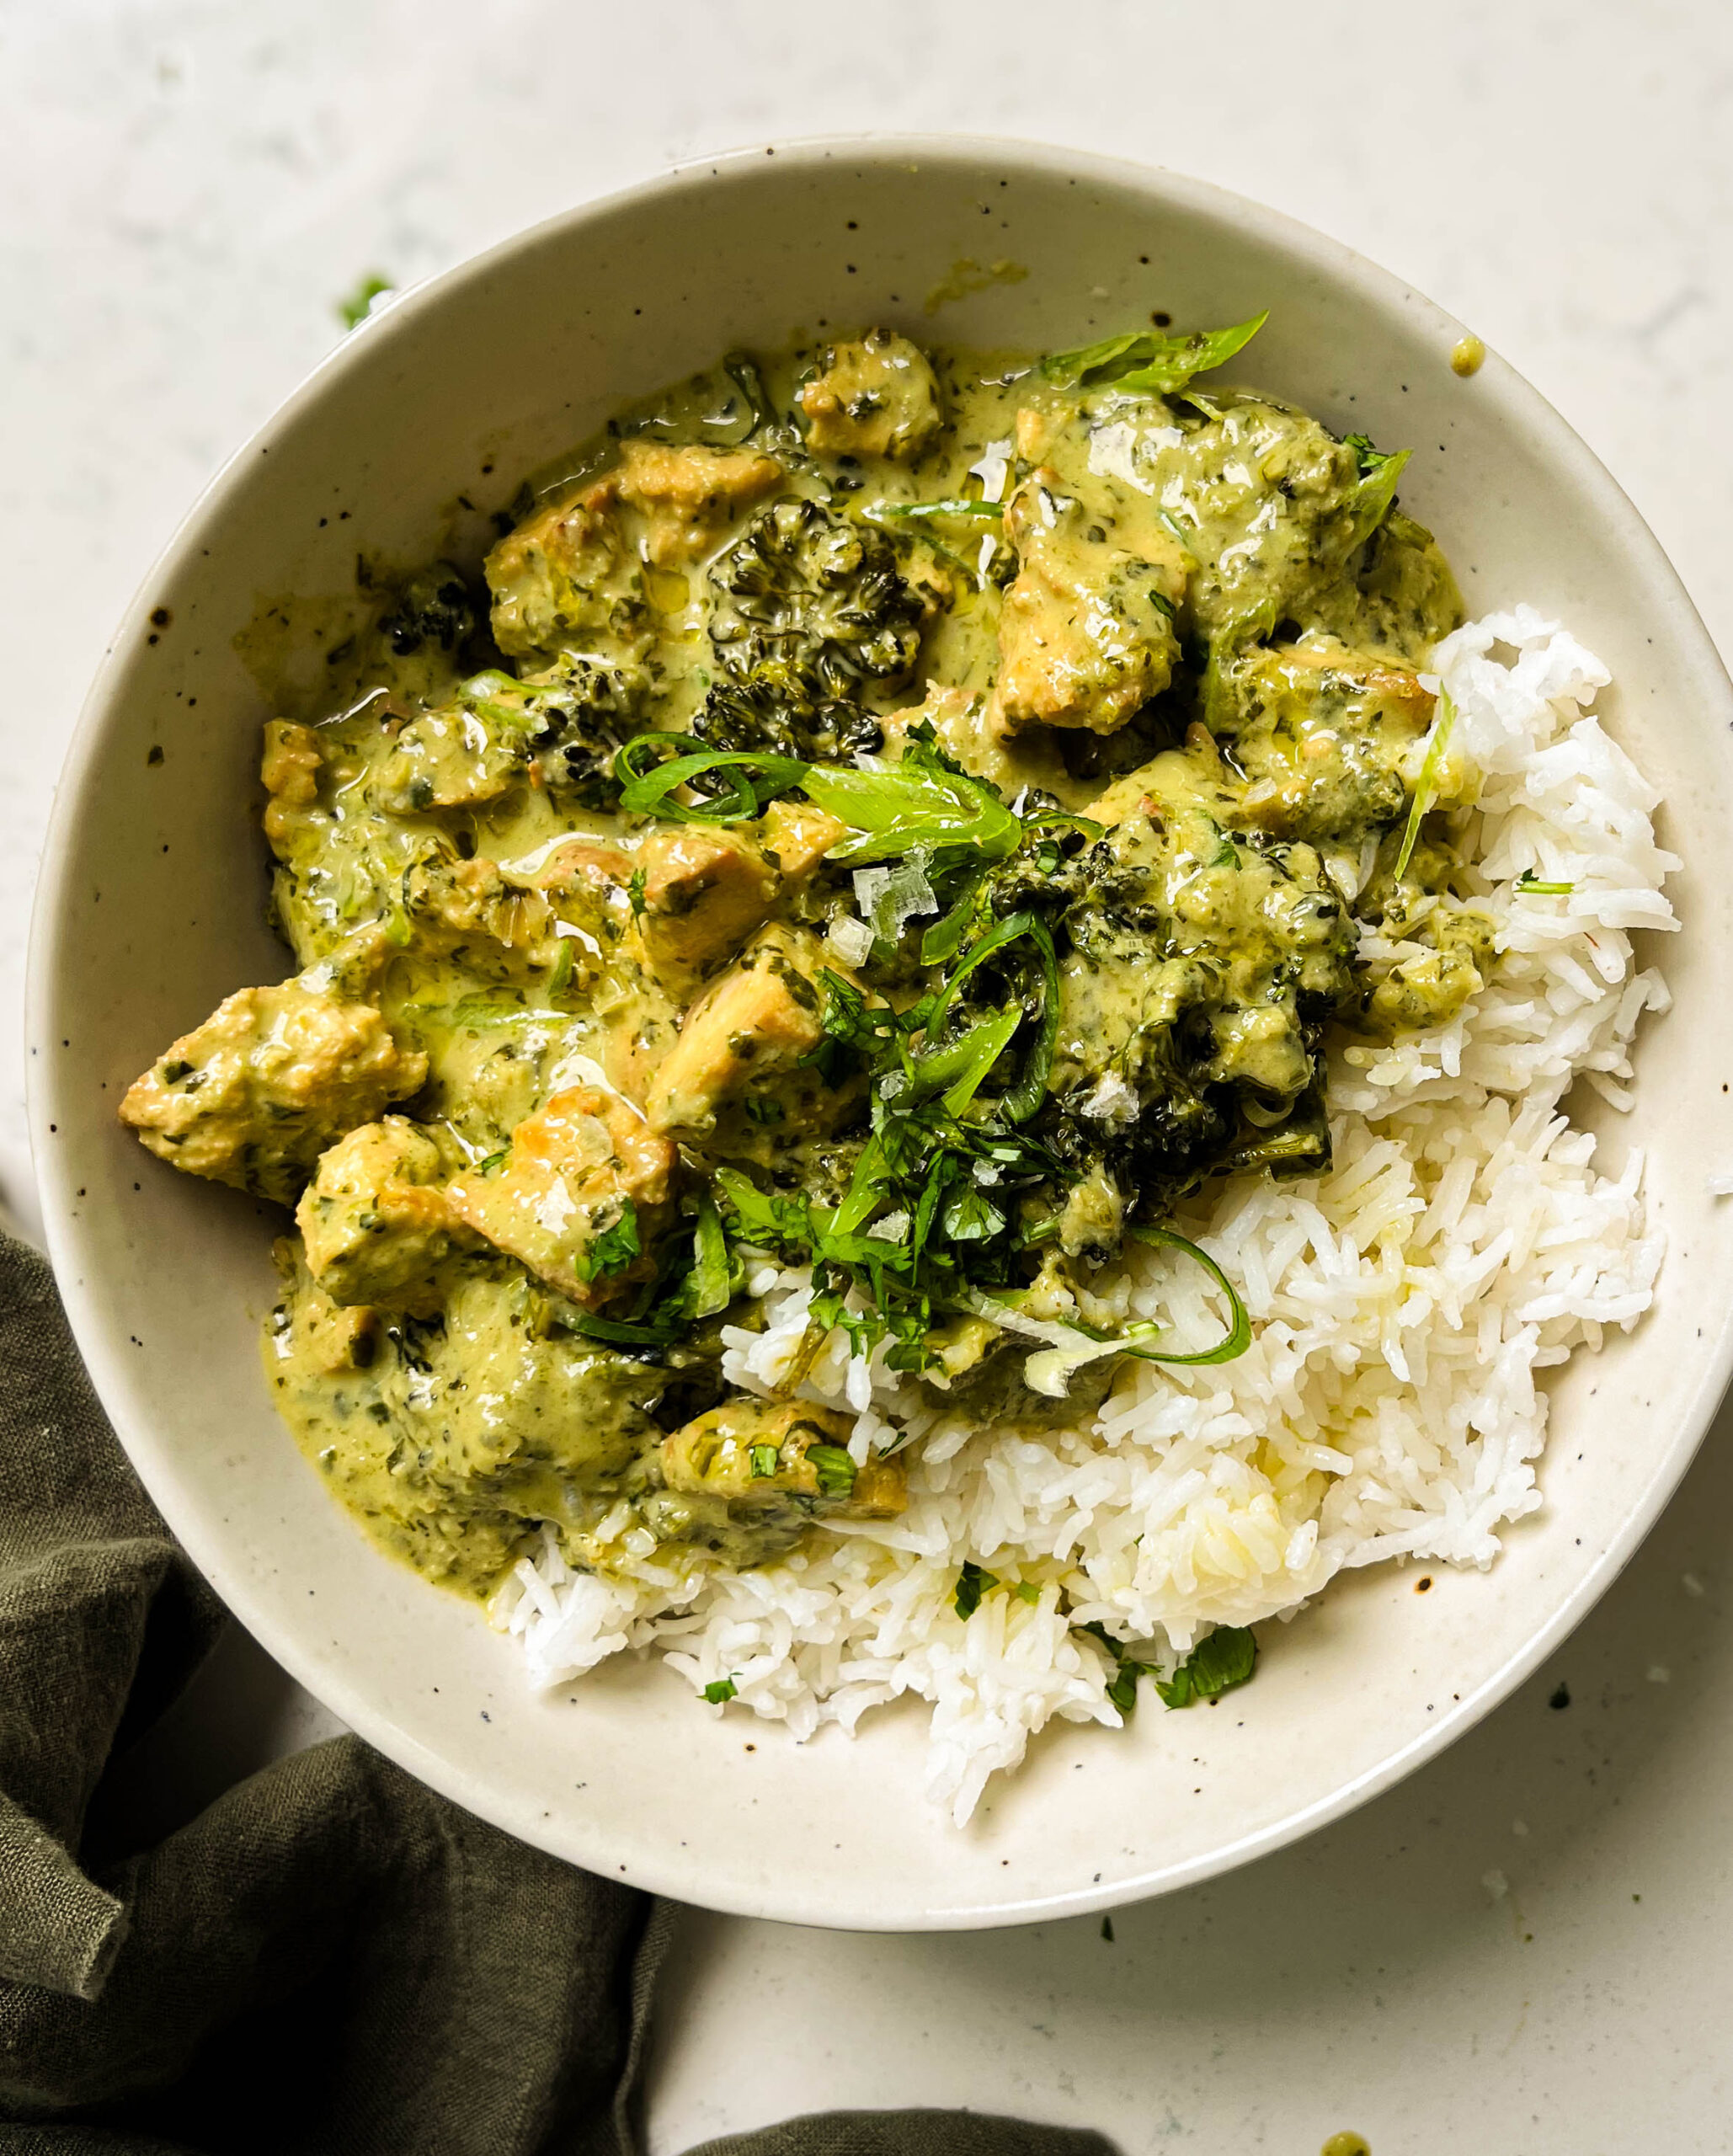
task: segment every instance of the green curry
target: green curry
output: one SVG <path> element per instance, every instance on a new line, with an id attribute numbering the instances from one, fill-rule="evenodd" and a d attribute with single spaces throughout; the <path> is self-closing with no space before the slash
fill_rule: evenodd
<path id="1" fill-rule="evenodd" d="M 1046 360 L 927 351 L 888 331 L 718 368 L 631 410 L 514 508 L 482 570 L 440 563 L 378 599 L 364 696 L 314 725 L 273 721 L 263 762 L 277 921 L 299 972 L 232 998 L 137 1081 L 122 1113 L 165 1160 L 295 1207 L 265 1356 L 279 1404 L 308 1454 L 376 1540 L 435 1580 L 484 1596 L 550 1525 L 573 1563 L 600 1568 L 665 1548 L 760 1562 L 829 1519 L 892 1517 L 904 1502 L 904 1460 L 860 1454 L 851 1417 L 793 1397 L 758 1398 L 726 1382 L 724 1331 L 760 1326 L 766 1264 L 813 1268 L 811 1352 L 836 1327 L 914 1386 L 995 1419 L 1075 1417 L 1099 1400 L 1122 1358 L 1168 1353 L 1150 1326 L 1115 1334 L 1099 1287 L 1130 1237 L 1172 1246 L 1210 1267 L 1231 1315 L 1216 1360 L 1244 1348 L 1244 1310 L 1214 1264 L 1163 1224 L 1176 1198 L 1225 1172 L 1317 1173 L 1329 1159 L 1325 1050 L 1333 1029 L 1380 1037 L 1442 1019 L 1482 984 L 1490 929 L 1464 894 L 1446 813 L 1464 782 L 1422 667 L 1461 608 L 1439 549 L 1394 502 L 1404 459 L 1214 376 L 1255 325 L 1190 338 L 1140 332 Z"/>

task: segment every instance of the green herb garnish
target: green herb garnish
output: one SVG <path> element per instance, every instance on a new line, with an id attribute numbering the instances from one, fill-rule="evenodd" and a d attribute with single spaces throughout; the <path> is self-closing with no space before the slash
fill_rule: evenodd
<path id="1" fill-rule="evenodd" d="M 1107 387 L 1170 395 L 1182 390 L 1198 374 L 1215 369 L 1238 353 L 1268 320 L 1266 309 L 1245 322 L 1218 330 L 1177 334 L 1149 331 L 1130 332 L 1085 347 L 1048 355 L 1040 364 L 1046 379 L 1061 387 Z"/>
<path id="2" fill-rule="evenodd" d="M 878 503 L 869 512 L 873 517 L 899 520 L 959 519 L 978 520 L 1000 520 L 1004 515 L 1003 504 L 975 499 L 958 497 L 912 503 Z"/>
<path id="3" fill-rule="evenodd" d="M 952 1598 L 952 1605 L 957 1615 L 965 1621 L 973 1615 L 979 1606 L 984 1593 L 998 1583 L 998 1577 L 970 1559 L 961 1566 Z"/>
<path id="4" fill-rule="evenodd" d="M 1455 717 L 1455 707 L 1448 694 L 1441 691 L 1437 713 L 1394 867 L 1394 878 L 1400 882 L 1408 867 L 1425 818 L 1437 793 L 1438 773 L 1451 737 Z"/>
<path id="5" fill-rule="evenodd" d="M 911 734 L 900 761 L 866 770 L 829 766 L 807 766 L 803 788 L 819 806 L 851 826 L 856 835 L 830 849 L 829 858 L 841 864 L 862 864 L 896 858 L 919 849 L 930 857 L 952 848 L 966 850 L 980 862 L 1007 859 L 1019 845 L 1022 827 L 991 785 L 967 775 L 929 740 Z"/>
<path id="6" fill-rule="evenodd" d="M 1387 455 L 1371 451 L 1372 463 L 1362 459 L 1362 475 L 1346 499 L 1352 520 L 1346 552 L 1364 544 L 1391 511 L 1400 477 L 1413 452 L 1405 450 Z"/>
<path id="7" fill-rule="evenodd" d="M 1528 872 L 1517 878 L 1514 887 L 1518 894 L 1538 895 L 1565 895 L 1572 894 L 1576 887 L 1574 882 L 1541 880 Z"/>
<path id="8" fill-rule="evenodd" d="M 780 1464 L 780 1454 L 777 1446 L 770 1444 L 753 1444 L 749 1449 L 749 1458 L 751 1475 L 755 1478 L 768 1478 L 776 1475 Z"/>
<path id="9" fill-rule="evenodd" d="M 632 1200 L 624 1199 L 618 1217 L 599 1234 L 573 1261 L 577 1275 L 585 1282 L 616 1278 L 627 1270 L 643 1252 L 637 1214 Z"/>
<path id="10" fill-rule="evenodd" d="M 702 1696 L 707 1703 L 720 1705 L 737 1695 L 737 1686 L 733 1678 L 723 1678 L 707 1684 L 704 1687 Z"/>
<path id="11" fill-rule="evenodd" d="M 1255 1636 L 1249 1628 L 1220 1627 L 1208 1636 L 1179 1665 L 1170 1679 L 1154 1678 L 1156 1689 L 1165 1706 L 1182 1709 L 1199 1700 L 1211 1700 L 1249 1681 L 1256 1669 L 1258 1651 Z"/>
<path id="12" fill-rule="evenodd" d="M 691 1287 L 692 1316 L 700 1319 L 720 1314 L 728 1307 L 734 1288 L 726 1238 L 715 1200 L 707 1193 L 700 1198 L 694 1229 Z"/>

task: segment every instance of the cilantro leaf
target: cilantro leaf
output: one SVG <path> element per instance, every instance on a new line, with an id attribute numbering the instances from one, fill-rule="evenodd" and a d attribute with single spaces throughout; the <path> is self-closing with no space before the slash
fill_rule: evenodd
<path id="1" fill-rule="evenodd" d="M 637 1209 L 632 1199 L 624 1199 L 618 1217 L 599 1234 L 573 1261 L 575 1273 L 585 1282 L 616 1278 L 626 1272 L 643 1251 Z"/>
<path id="2" fill-rule="evenodd" d="M 703 1689 L 703 1696 L 707 1702 L 714 1705 L 721 1705 L 737 1695 L 738 1688 L 733 1678 L 724 1678 L 707 1683 Z"/>
<path id="3" fill-rule="evenodd" d="M 957 1615 L 966 1621 L 976 1612 L 985 1592 L 998 1583 L 998 1577 L 971 1560 L 966 1560 L 961 1567 L 952 1598 L 952 1605 Z"/>
<path id="4" fill-rule="evenodd" d="M 1168 1679 L 1155 1678 L 1156 1689 L 1165 1705 L 1170 1708 L 1186 1708 L 1198 1700 L 1211 1700 L 1249 1681 L 1255 1671 L 1258 1652 L 1255 1634 L 1248 1628 L 1218 1627 L 1194 1648 Z"/>
<path id="5" fill-rule="evenodd" d="M 805 1456 L 815 1470 L 821 1496 L 846 1498 L 852 1491 L 858 1474 L 854 1459 L 846 1449 L 827 1443 L 808 1446 Z"/>
<path id="6" fill-rule="evenodd" d="M 1135 1709 L 1138 1677 L 1153 1673 L 1148 1665 L 1131 1657 L 1124 1644 L 1112 1636 L 1100 1621 L 1093 1621 L 1080 1628 L 1101 1643 L 1115 1667 L 1106 1687 L 1106 1697 L 1123 1718 L 1128 1718 Z"/>
<path id="7" fill-rule="evenodd" d="M 815 1230 L 805 1199 L 761 1191 L 741 1171 L 719 1166 L 713 1177 L 732 1234 L 755 1247 L 802 1255 L 812 1250 Z"/>
<path id="8" fill-rule="evenodd" d="M 1040 364 L 1046 379 L 1062 387 L 1095 387 L 1110 386 L 1169 395 L 1181 390 L 1198 374 L 1218 367 L 1240 350 L 1263 326 L 1269 312 L 1266 309 L 1245 322 L 1218 330 L 1173 334 L 1149 331 L 1127 333 L 1088 346 L 1048 355 Z"/>
<path id="9" fill-rule="evenodd" d="M 1365 543 L 1391 510 L 1401 475 L 1413 452 L 1405 450 L 1379 457 L 1377 464 L 1367 469 L 1346 499 L 1351 517 L 1348 551 Z"/>

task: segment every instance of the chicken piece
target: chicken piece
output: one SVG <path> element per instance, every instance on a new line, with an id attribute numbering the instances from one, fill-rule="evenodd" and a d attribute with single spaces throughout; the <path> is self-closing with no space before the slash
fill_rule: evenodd
<path id="1" fill-rule="evenodd" d="M 495 642 L 509 654 L 549 658 L 568 646 L 611 658 L 636 659 L 647 647 L 656 629 L 653 616 L 643 596 L 640 564 L 619 526 L 617 476 L 611 474 L 543 508 L 505 536 L 487 557 L 483 572 L 493 596 L 491 620 Z"/>
<path id="2" fill-rule="evenodd" d="M 1435 702 L 1414 670 L 1384 659 L 1355 651 L 1332 638 L 1315 634 L 1295 644 L 1247 649 L 1224 669 L 1222 734 L 1231 734 L 1235 762 L 1250 781 L 1229 820 L 1288 839 L 1298 837 L 1317 843 L 1357 839 L 1369 827 L 1393 824 L 1406 814 L 1410 789 L 1404 773 L 1410 755 L 1432 721 Z"/>
<path id="3" fill-rule="evenodd" d="M 914 460 L 937 432 L 943 420 L 939 386 L 930 363 L 916 345 L 896 333 L 877 329 L 857 342 L 841 342 L 828 347 L 822 355 L 819 374 L 799 390 L 798 401 L 808 421 L 808 447 L 818 455 Z"/>
<path id="4" fill-rule="evenodd" d="M 554 904 L 589 894 L 607 894 L 615 889 L 625 892 L 634 868 L 632 857 L 619 848 L 584 839 L 574 839 L 557 847 L 543 862 L 533 880 Z"/>
<path id="5" fill-rule="evenodd" d="M 310 728 L 291 722 L 274 720 L 266 723 L 260 778 L 269 798 L 262 819 L 264 834 L 275 850 L 287 846 L 304 819 L 297 813 L 315 806 L 318 798 L 318 775 L 323 761 L 317 735 Z"/>
<path id="6" fill-rule="evenodd" d="M 651 564 L 663 568 L 702 555 L 744 510 L 774 490 L 784 478 L 782 467 L 774 458 L 755 451 L 721 450 L 697 445 L 671 446 L 637 439 L 625 443 L 616 478 L 620 499 L 640 512 L 645 520 L 643 550 Z"/>
<path id="7" fill-rule="evenodd" d="M 381 769 L 376 789 L 378 805 L 388 814 L 400 815 L 449 808 L 472 808 L 497 801 L 526 776 L 530 751 L 528 728 L 488 722 L 461 702 L 417 717 L 403 727 Z"/>
<path id="8" fill-rule="evenodd" d="M 376 1118 L 387 1102 L 416 1092 L 427 1078 L 426 1057 L 399 1049 L 377 1009 L 367 1003 L 346 1002 L 295 979 L 277 986 L 245 989 L 227 998 L 202 1025 L 179 1040 L 126 1091 L 120 1115 L 157 1155 L 184 1171 L 292 1205 L 321 1154 L 344 1134 Z"/>
<path id="9" fill-rule="evenodd" d="M 765 929 L 733 966 L 688 1011 L 678 1039 L 653 1076 L 645 1105 L 648 1121 L 658 1130 L 700 1138 L 715 1129 L 718 1109 L 751 1083 L 755 1092 L 792 1069 L 823 1038 L 819 972 L 827 962 L 823 946 L 809 934 L 775 925 Z"/>
<path id="10" fill-rule="evenodd" d="M 1018 488 L 1005 509 L 1005 532 L 1020 557 L 1018 574 L 1005 595 L 1000 624 L 1000 673 L 989 709 L 994 723 L 1008 734 L 1036 723 L 1112 734 L 1168 685 L 1178 649 L 1173 617 L 1186 590 L 1186 556 L 1176 541 L 1149 540 L 1152 559 L 1116 545 L 1109 522 L 1064 488 L 1057 474 L 1043 467 Z"/>
<path id="11" fill-rule="evenodd" d="M 296 1209 L 309 1271 L 333 1303 L 425 1310 L 438 1299 L 437 1270 L 453 1248 L 453 1221 L 443 1190 L 435 1187 L 443 1177 L 444 1162 L 435 1142 L 404 1117 L 390 1116 L 353 1131 L 324 1153 Z"/>
<path id="12" fill-rule="evenodd" d="M 493 943 L 506 952 L 533 957 L 541 953 L 553 931 L 552 910 L 545 893 L 507 883 L 496 862 L 480 856 L 466 861 L 454 854 L 429 853 L 415 862 L 402 880 L 405 905 L 427 942 L 451 949 L 477 939 Z"/>
<path id="13" fill-rule="evenodd" d="M 495 640 L 508 654 L 548 656 L 566 647 L 612 660 L 634 661 L 643 656 L 658 632 L 658 618 L 644 590 L 643 563 L 659 568 L 702 554 L 742 510 L 779 486 L 784 473 L 776 461 L 758 452 L 661 445 L 635 440 L 624 445 L 619 467 L 536 512 L 502 539 L 488 557 L 483 570 L 493 597 L 492 623 Z M 621 516 L 622 507 L 643 519 L 642 550 Z"/>
<path id="14" fill-rule="evenodd" d="M 592 1309 L 646 1277 L 651 1267 L 650 1243 L 667 1202 L 678 1155 L 673 1145 L 650 1129 L 631 1103 L 596 1086 L 579 1086 L 554 1093 L 543 1109 L 518 1124 L 504 1163 L 491 1173 L 478 1166 L 453 1178 L 445 1193 L 451 1214 L 574 1302 Z"/>
<path id="15" fill-rule="evenodd" d="M 1018 460 L 1033 466 L 1047 462 L 1054 445 L 1065 430 L 1057 414 L 1032 407 L 1023 407 L 1018 410 L 1014 424 L 1014 446 Z"/>
<path id="16" fill-rule="evenodd" d="M 893 1518 L 907 1507 L 906 1468 L 902 1458 L 870 1459 L 858 1468 L 847 1449 L 853 1417 L 802 1402 L 771 1401 L 741 1394 L 665 1438 L 659 1450 L 666 1487 L 681 1493 L 717 1496 L 742 1508 L 781 1506 L 792 1497 L 809 1500 L 813 1508 L 853 1518 Z"/>
<path id="17" fill-rule="evenodd" d="M 299 1291 L 276 1308 L 272 1326 L 269 1346 L 275 1359 L 286 1360 L 292 1357 L 314 1375 L 328 1376 L 369 1369 L 377 1356 L 380 1327 L 376 1313 L 370 1307 L 339 1305 L 309 1280 L 294 1240 L 285 1236 L 273 1243 L 273 1260 L 286 1283 L 298 1283 Z"/>
<path id="18" fill-rule="evenodd" d="M 701 979 L 730 958 L 770 913 L 777 893 L 778 878 L 759 849 L 744 838 L 722 829 L 696 825 L 654 829 L 645 841 L 638 857 L 643 878 L 639 928 L 646 955 L 657 975 L 684 998 L 693 993 Z"/>
<path id="19" fill-rule="evenodd" d="M 814 806 L 778 801 L 770 804 L 762 820 L 761 847 L 766 858 L 776 867 L 786 884 L 797 885 L 807 881 L 829 849 L 845 835 L 850 827 L 837 818 Z"/>

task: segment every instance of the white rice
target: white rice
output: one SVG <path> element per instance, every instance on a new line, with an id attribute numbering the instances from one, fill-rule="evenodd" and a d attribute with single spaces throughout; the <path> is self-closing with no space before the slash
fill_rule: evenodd
<path id="1" fill-rule="evenodd" d="M 1477 885 L 1496 923 L 1501 963 L 1489 987 L 1446 1027 L 1384 1047 L 1339 1050 L 1330 1075 L 1335 1155 L 1329 1174 L 1302 1183 L 1244 1177 L 1216 1187 L 1180 1221 L 1239 1284 L 1254 1324 L 1250 1351 L 1224 1366 L 1128 1365 L 1100 1415 L 1054 1433 L 974 1427 L 966 1413 L 909 1408 L 880 1360 L 853 1361 L 835 1334 L 802 1391 L 856 1414 L 855 1455 L 911 1439 L 909 1508 L 895 1522 L 832 1525 L 781 1561 L 735 1574 L 657 1547 L 621 1513 L 616 1577 L 574 1573 L 552 1540 L 496 1598 L 494 1621 L 521 1639 L 534 1684 L 557 1687 L 621 1649 L 656 1650 L 696 1688 L 732 1678 L 736 1705 L 805 1737 L 908 1692 L 931 1702 L 929 1793 L 963 1823 L 992 1772 L 1017 1764 L 1031 1735 L 1053 1717 L 1117 1726 L 1107 1656 L 1076 1627 L 1094 1621 L 1170 1665 L 1211 1627 L 1290 1615 L 1342 1569 L 1400 1557 L 1485 1567 L 1498 1553 L 1501 1527 L 1533 1511 L 1548 1407 L 1535 1374 L 1635 1321 L 1650 1303 L 1661 1240 L 1645 1231 L 1638 1152 L 1608 1177 L 1559 1103 L 1579 1075 L 1618 1107 L 1629 1102 L 1631 1040 L 1642 1012 L 1666 1006 L 1660 975 L 1635 969 L 1630 932 L 1676 926 L 1661 884 L 1677 862 L 1654 843 L 1656 793 L 1588 708 L 1609 675 L 1563 628 L 1522 607 L 1464 627 L 1439 649 L 1438 671 L 1458 713 L 1451 750 L 1480 774 Z M 1223 1298 L 1195 1265 L 1138 1246 L 1106 1292 L 1125 1316 L 1157 1319 L 1178 1348 L 1206 1347 L 1224 1328 Z M 768 1393 L 805 1331 L 809 1280 L 767 1265 L 751 1287 L 767 1297 L 765 1331 L 730 1332 L 723 1368 L 733 1384 Z M 1000 1577 L 965 1622 L 952 1601 L 966 1558 Z M 1518 892 L 1523 874 L 1573 888 L 1563 896 Z"/>

